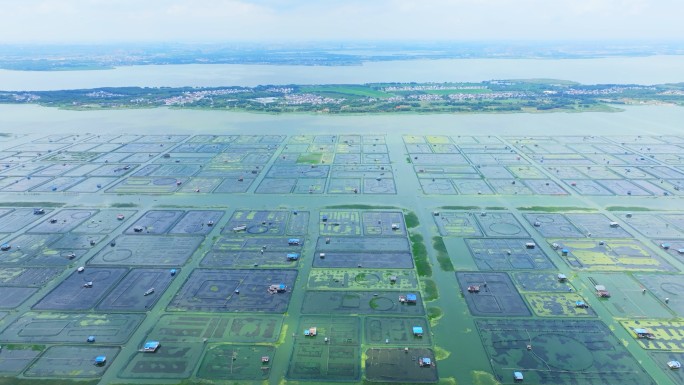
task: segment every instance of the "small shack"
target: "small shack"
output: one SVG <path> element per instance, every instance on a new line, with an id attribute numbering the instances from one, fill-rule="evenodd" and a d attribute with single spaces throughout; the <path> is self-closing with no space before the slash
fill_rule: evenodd
<path id="1" fill-rule="evenodd" d="M 300 239 L 298 238 L 292 238 L 288 239 L 288 245 L 300 245 Z"/>
<path id="2" fill-rule="evenodd" d="M 526 248 L 529 249 L 533 249 L 537 246 L 536 245 L 534 242 L 526 242 L 525 245 Z"/>
<path id="3" fill-rule="evenodd" d="M 676 360 L 672 360 L 667 363 L 668 368 L 672 370 L 676 370 L 681 368 L 681 364 L 680 362 Z"/>
<path id="4" fill-rule="evenodd" d="M 1 245 L 0 246 L 0 250 L 3 251 L 7 251 L 11 249 L 11 245 L 9 243 L 5 243 Z"/>
<path id="5" fill-rule="evenodd" d="M 661 246 L 663 249 L 668 250 L 670 248 L 670 244 L 668 243 L 662 243 Z"/>
<path id="6" fill-rule="evenodd" d="M 153 353 L 157 351 L 160 346 L 160 342 L 158 341 L 147 341 L 143 346 L 142 351 L 144 352 Z"/>
<path id="7" fill-rule="evenodd" d="M 561 282 L 566 282 L 567 280 L 567 276 L 565 274 L 559 273 L 557 276 L 558 281 Z"/>
<path id="8" fill-rule="evenodd" d="M 610 222 L 609 226 L 612 228 L 616 228 L 619 227 L 619 223 L 617 222 Z"/>
<path id="9" fill-rule="evenodd" d="M 391 229 L 394 230 L 399 230 L 399 224 L 397 223 L 392 223 L 391 225 Z"/>
<path id="10" fill-rule="evenodd" d="M 90 343 L 94 343 L 95 341 L 95 336 L 91 336 L 93 335 L 89 336 L 88 335 L 87 342 Z"/>
<path id="11" fill-rule="evenodd" d="M 406 303 L 411 304 L 416 304 L 417 302 L 417 296 L 418 295 L 409 293 L 410 294 L 406 294 L 405 299 L 406 297 Z"/>
<path id="12" fill-rule="evenodd" d="M 654 339 L 655 337 L 656 336 L 647 329 L 643 328 L 635 328 L 633 330 L 638 339 Z"/>
<path id="13" fill-rule="evenodd" d="M 33 213 L 35 215 L 41 215 L 45 213 L 45 210 L 42 208 L 34 208 Z"/>
<path id="14" fill-rule="evenodd" d="M 518 371 L 515 371 L 513 374 L 514 382 L 518 383 L 523 382 L 524 378 L 522 373 Z"/>
<path id="15" fill-rule="evenodd" d="M 478 285 L 469 285 L 467 289 L 469 293 L 479 293 L 480 291 L 480 286 Z"/>
<path id="16" fill-rule="evenodd" d="M 585 309 L 589 307 L 584 301 L 580 300 L 577 300 L 575 304 L 577 308 L 585 308 Z"/>
<path id="17" fill-rule="evenodd" d="M 288 253 L 287 256 L 287 260 L 290 261 L 297 261 L 299 258 L 299 254 L 297 253 Z"/>
<path id="18" fill-rule="evenodd" d="M 601 298 L 608 298 L 611 296 L 609 291 L 607 291 L 606 287 L 603 285 L 595 285 L 596 295 Z"/>
<path id="19" fill-rule="evenodd" d="M 288 287 L 284 284 L 283 283 L 279 284 L 273 284 L 269 286 L 268 291 L 269 293 L 273 294 L 277 293 L 281 293 L 286 292 L 287 288 Z"/>
<path id="20" fill-rule="evenodd" d="M 246 225 L 240 225 L 233 227 L 232 231 L 233 230 L 235 232 L 239 232 L 246 231 L 247 227 Z"/>
<path id="21" fill-rule="evenodd" d="M 102 366 L 106 364 L 106 356 L 102 355 L 101 356 L 97 356 L 95 359 L 95 365 L 100 366 Z"/>
<path id="22" fill-rule="evenodd" d="M 416 337 L 422 337 L 423 335 L 423 328 L 419 326 L 414 326 L 412 329 L 413 335 Z"/>
<path id="23" fill-rule="evenodd" d="M 317 328 L 315 327 L 311 327 L 309 328 L 304 330 L 304 336 L 311 337 L 313 337 L 317 335 Z"/>
<path id="24" fill-rule="evenodd" d="M 430 358 L 426 357 L 420 357 L 418 361 L 420 367 L 431 367 L 432 365 L 432 361 Z"/>

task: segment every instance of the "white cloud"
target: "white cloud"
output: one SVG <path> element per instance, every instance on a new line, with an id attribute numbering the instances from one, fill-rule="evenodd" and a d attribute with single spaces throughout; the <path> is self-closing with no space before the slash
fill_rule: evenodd
<path id="1" fill-rule="evenodd" d="M 362 0 L 130 0 L 0 0 L 0 43 L 27 42 L 178 41 L 316 40 L 391 39 L 431 40 L 588 39 L 661 39 L 676 40 L 684 36 L 684 28 L 678 19 L 684 12 L 684 2 L 674 0 Z"/>

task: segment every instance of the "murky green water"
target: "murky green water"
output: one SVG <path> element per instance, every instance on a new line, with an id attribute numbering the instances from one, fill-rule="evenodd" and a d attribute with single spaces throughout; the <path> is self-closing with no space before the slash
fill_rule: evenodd
<path id="1" fill-rule="evenodd" d="M 78 204 L 98 206 L 129 202 L 139 205 L 140 211 L 161 205 L 266 209 L 283 208 L 315 211 L 330 205 L 350 204 L 391 205 L 415 211 L 421 223 L 418 229 L 426 241 L 438 234 L 431 213 L 438 207 L 448 205 L 513 208 L 530 205 L 591 207 L 601 209 L 608 205 L 641 205 L 658 209 L 670 208 L 676 198 L 661 200 L 649 197 L 583 197 L 575 195 L 558 197 L 520 196 L 424 196 L 410 163 L 405 160 L 405 150 L 401 135 L 499 135 L 551 135 L 681 135 L 684 118 L 684 108 L 657 106 L 628 107 L 623 113 L 473 115 L 395 115 L 333 116 L 311 115 L 266 115 L 212 111 L 171 110 L 167 109 L 86 112 L 64 111 L 33 106 L 0 106 L 0 132 L 15 134 L 34 133 L 53 134 L 57 133 L 222 134 L 385 134 L 395 176 L 398 194 L 374 196 L 366 195 L 288 195 L 266 196 L 262 194 L 204 195 L 177 194 L 169 196 L 131 196 L 107 194 L 80 194 Z M 438 362 L 440 377 L 455 377 L 459 385 L 477 383 L 473 376 L 473 371 L 490 372 L 491 367 L 465 302 L 461 298 L 453 272 L 443 272 L 439 268 L 432 250 L 428 247 L 433 265 L 433 277 L 439 288 L 440 298 L 428 305 L 442 308 L 444 316 L 433 329 L 435 344 L 450 353 L 449 357 Z M 284 321 L 289 330 L 284 343 L 277 351 L 273 366 L 273 373 L 285 373 L 292 344 L 289 334 L 298 326 L 298 310 L 294 310 Z M 448 239 L 445 244 L 457 270 L 476 270 L 462 239 Z M 290 309 L 300 309 L 303 299 L 303 290 L 293 293 Z M 19 201 L 45 200 L 43 196 L 32 194 L 18 194 L 11 197 Z M 50 195 L 51 200 L 73 204 L 73 195 Z M 306 277 L 311 269 L 310 263 L 301 263 L 299 269 L 300 277 Z M 629 349 L 639 360 L 650 361 L 645 352 L 639 349 Z M 316 234 L 318 224 L 311 220 L 309 234 Z M 612 319 L 603 308 L 596 307 L 599 316 Z M 619 338 L 629 338 L 623 329 L 616 332 Z M 272 376 L 271 383 L 278 383 L 279 378 Z M 669 384 L 662 378 L 657 378 L 658 383 Z M 108 373 L 103 382 L 113 378 Z M 199 261 L 192 261 L 190 267 L 196 266 Z M 651 367 L 650 374 L 659 373 Z M 555 261 L 564 271 L 568 269 Z M 153 325 L 151 319 L 144 327 Z"/>

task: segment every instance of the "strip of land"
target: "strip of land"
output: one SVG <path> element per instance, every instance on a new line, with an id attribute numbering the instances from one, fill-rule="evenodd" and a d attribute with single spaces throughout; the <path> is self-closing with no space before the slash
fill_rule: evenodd
<path id="1" fill-rule="evenodd" d="M 548 79 L 531 79 L 527 80 L 494 80 L 476 83 L 396 83 L 301 85 L 266 85 L 254 87 L 222 87 L 200 88 L 191 87 L 159 88 L 123 87 L 49 91 L 0 91 L 0 104 L 32 104 L 74 110 L 127 109 L 168 107 L 190 109 L 243 111 L 268 113 L 379 114 L 402 113 L 473 113 L 598 112 L 618 112 L 619 105 L 638 104 L 664 104 L 680 106 L 684 104 L 684 83 L 651 85 L 618 84 L 586 85 L 568 81 Z"/>

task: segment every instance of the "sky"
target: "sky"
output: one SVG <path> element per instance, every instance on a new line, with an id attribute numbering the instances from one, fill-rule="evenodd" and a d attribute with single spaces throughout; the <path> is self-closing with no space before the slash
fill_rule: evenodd
<path id="1" fill-rule="evenodd" d="M 47 43 L 186 42 L 275 41 L 308 41 L 445 40 L 450 41 L 543 40 L 614 40 L 681 41 L 684 36 L 684 1 L 678 0 L 288 0 L 0 0 L 0 44 Z"/>

